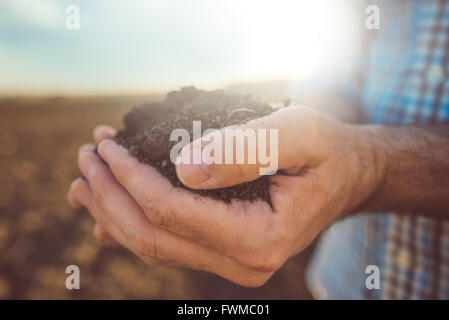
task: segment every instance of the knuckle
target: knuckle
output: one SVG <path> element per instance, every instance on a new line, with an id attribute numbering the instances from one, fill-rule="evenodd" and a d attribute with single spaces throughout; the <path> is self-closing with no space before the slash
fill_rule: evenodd
<path id="1" fill-rule="evenodd" d="M 240 262 L 246 265 L 250 268 L 262 272 L 272 272 L 280 269 L 287 259 L 288 247 L 291 242 L 288 236 L 279 228 L 277 227 L 265 232 L 265 241 L 260 241 L 247 248 L 241 252 L 240 257 L 241 257 Z"/>
<path id="2" fill-rule="evenodd" d="M 123 184 L 130 185 L 139 185 L 139 180 L 140 182 L 141 177 L 134 174 L 133 175 L 134 170 L 135 169 L 126 164 L 122 162 L 122 163 L 113 158 L 112 159 L 108 158 L 104 159 L 108 164 L 114 176 L 117 180 Z"/>
<path id="3" fill-rule="evenodd" d="M 155 233 L 153 232 L 148 236 L 143 237 L 139 236 L 135 232 L 131 232 L 126 235 L 127 241 L 129 245 L 133 252 L 137 255 L 143 260 L 148 263 L 148 260 L 152 265 L 154 260 L 159 260 L 158 255 L 157 242 L 155 238 Z"/>
<path id="4" fill-rule="evenodd" d="M 130 177 L 129 177 L 132 172 L 131 170 L 122 169 L 121 165 L 114 162 L 114 160 L 109 160 L 109 158 L 107 162 L 112 173 L 116 180 L 123 184 L 128 184 L 133 185 L 133 181 L 130 181 Z"/>
<path id="5" fill-rule="evenodd" d="M 287 259 L 287 256 L 285 248 L 287 247 L 284 242 L 267 242 L 259 244 L 255 247 L 249 248 L 241 252 L 240 259 L 237 258 L 241 263 L 254 270 L 262 272 L 272 272 L 276 271 L 281 268 Z"/>
<path id="6" fill-rule="evenodd" d="M 283 265 L 286 259 L 285 259 L 283 254 L 277 253 L 273 254 L 270 254 L 267 259 L 265 264 L 263 265 L 266 269 L 267 270 L 275 271 L 281 268 Z"/>
<path id="7" fill-rule="evenodd" d="M 253 269 L 262 272 L 272 272 L 276 271 L 281 268 L 284 262 L 283 256 L 277 253 L 264 253 L 252 258 L 249 262 L 249 266 Z"/>
<path id="8" fill-rule="evenodd" d="M 104 241 L 105 240 L 103 235 L 99 233 L 94 230 L 94 231 L 93 233 L 95 238 L 100 241 Z"/>
<path id="9" fill-rule="evenodd" d="M 152 267 L 155 267 L 162 266 L 162 264 L 160 260 L 154 258 L 148 257 L 142 257 L 142 260 L 148 265 Z"/>
<path id="10" fill-rule="evenodd" d="M 262 272 L 272 272 L 276 271 L 281 268 L 286 260 L 285 256 L 279 252 L 278 253 L 279 248 L 274 248 L 268 245 L 267 247 L 255 249 L 242 250 L 239 254 L 233 255 L 234 259 L 243 265 L 255 271 Z"/>
<path id="11" fill-rule="evenodd" d="M 238 284 L 245 287 L 252 288 L 257 288 L 262 286 L 271 278 L 272 274 L 273 273 L 267 273 L 269 274 L 256 275 L 249 277 L 242 278 L 237 281 Z"/>
<path id="12" fill-rule="evenodd" d="M 97 201 L 102 201 L 104 199 L 105 195 L 102 189 L 97 188 L 93 190 L 93 192 L 95 199 L 99 200 Z"/>
<path id="13" fill-rule="evenodd" d="M 152 257 L 153 255 L 151 251 L 152 251 L 147 244 L 143 240 L 138 237 L 134 235 L 131 235 L 127 237 L 127 239 L 128 243 L 133 252 L 140 257 Z"/>
<path id="14" fill-rule="evenodd" d="M 107 239 L 107 235 L 101 230 L 97 228 L 94 228 L 93 233 L 96 239 L 100 240 L 101 241 L 105 241 Z"/>
<path id="15" fill-rule="evenodd" d="M 96 223 L 93 228 L 93 233 L 96 239 L 103 241 L 111 240 L 112 238 L 109 234 L 100 224 Z"/>
<path id="16" fill-rule="evenodd" d="M 113 226 L 109 219 L 105 219 L 104 217 L 100 216 L 98 218 L 98 222 L 101 223 L 102 226 L 104 231 L 98 234 L 98 239 L 102 241 L 105 241 L 108 237 L 109 239 L 109 235 L 106 230 L 109 230 L 113 228 Z"/>
<path id="17" fill-rule="evenodd" d="M 148 200 L 143 204 L 143 208 L 146 215 L 150 221 L 152 223 L 157 226 L 167 228 L 173 226 L 175 223 L 175 218 L 168 208 L 162 204 L 159 200 L 153 198 Z"/>

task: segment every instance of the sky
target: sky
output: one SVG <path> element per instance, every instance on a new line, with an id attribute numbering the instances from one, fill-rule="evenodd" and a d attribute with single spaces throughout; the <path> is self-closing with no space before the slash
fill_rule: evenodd
<path id="1" fill-rule="evenodd" d="M 0 5 L 0 94 L 85 94 L 108 93 L 140 93 L 165 90 L 187 85 L 194 85 L 207 89 L 224 86 L 234 82 L 240 82 L 290 79 L 304 82 L 320 70 L 345 59 L 348 37 L 354 30 L 353 20 L 348 19 L 348 11 L 341 1 L 265 0 L 127 0 L 1 0 Z M 66 26 L 66 8 L 70 5 L 77 5 L 80 15 L 80 30 L 69 30 Z"/>

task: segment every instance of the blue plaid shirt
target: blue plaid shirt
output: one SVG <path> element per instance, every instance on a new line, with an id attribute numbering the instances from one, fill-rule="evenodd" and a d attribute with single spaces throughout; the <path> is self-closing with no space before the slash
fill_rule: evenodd
<path id="1" fill-rule="evenodd" d="M 394 213 L 374 214 L 365 213 L 354 216 L 333 225 L 322 236 L 307 273 L 308 286 L 316 298 L 330 299 L 449 299 L 449 222 L 418 215 L 399 215 Z M 380 7 L 380 30 L 370 31 L 365 46 L 366 52 L 361 57 L 357 80 L 354 85 L 345 88 L 344 93 L 358 100 L 367 115 L 367 122 L 400 125 L 416 123 L 421 124 L 431 124 L 449 121 L 449 0 L 391 0 L 387 1 L 368 1 Z M 365 268 L 369 265 L 377 265 L 380 270 L 380 289 L 366 289 L 365 284 L 366 277 Z"/>

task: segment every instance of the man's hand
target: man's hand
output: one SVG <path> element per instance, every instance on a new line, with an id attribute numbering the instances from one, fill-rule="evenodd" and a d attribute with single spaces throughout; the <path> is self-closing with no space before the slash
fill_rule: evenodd
<path id="1" fill-rule="evenodd" d="M 331 117 L 304 106 L 295 106 L 281 109 L 266 117 L 249 122 L 243 127 L 279 129 L 279 162 L 280 174 L 270 177 L 273 183 L 270 192 L 273 208 L 263 201 L 250 202 L 234 201 L 230 204 L 193 194 L 187 190 L 175 187 L 152 167 L 141 163 L 129 154 L 127 150 L 108 138 L 113 135 L 113 131 L 104 127 L 96 128 L 94 135 L 102 161 L 93 151 L 94 145 L 83 146 L 79 153 L 79 165 L 85 179 L 79 178 L 72 183 L 68 196 L 70 204 L 85 206 L 96 220 L 95 235 L 109 242 L 115 242 L 132 251 L 149 264 L 173 265 L 212 272 L 243 286 L 260 286 L 292 256 L 306 248 L 322 230 L 362 204 L 375 190 L 377 183 L 371 152 L 360 147 L 358 129 L 344 124 Z M 258 178 L 257 165 L 223 165 L 213 164 L 209 166 L 178 164 L 177 171 L 180 180 L 192 188 L 219 188 Z"/>

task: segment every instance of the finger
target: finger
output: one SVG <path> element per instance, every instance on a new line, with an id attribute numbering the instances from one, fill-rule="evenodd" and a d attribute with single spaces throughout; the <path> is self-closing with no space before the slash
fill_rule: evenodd
<path id="1" fill-rule="evenodd" d="M 194 196 L 189 191 L 179 188 L 174 188 L 167 179 L 162 176 L 153 168 L 140 162 L 129 155 L 128 151 L 111 140 L 105 140 L 98 146 L 98 151 L 118 181 L 140 205 L 146 215 L 152 223 L 158 227 L 172 232 L 219 251 L 243 263 L 246 258 L 253 254 L 253 248 L 264 246 L 263 239 L 273 239 L 278 231 L 275 227 L 279 218 L 265 201 L 248 202 L 238 201 L 229 204 L 204 197 Z M 250 237 L 251 234 L 263 234 L 265 238 Z M 235 250 L 242 247 L 249 248 L 248 251 Z"/>
<path id="2" fill-rule="evenodd" d="M 112 239 L 113 238 L 123 246 L 126 246 L 126 242 L 123 236 L 120 232 L 120 230 L 110 223 L 104 211 L 101 207 L 97 202 L 86 180 L 80 178 L 75 180 L 72 186 L 71 191 L 76 201 L 86 208 L 93 217 L 97 223 L 99 223 L 106 227 L 103 228 L 111 235 Z"/>
<path id="3" fill-rule="evenodd" d="M 67 199 L 70 205 L 74 208 L 79 208 L 83 207 L 83 203 L 87 204 L 91 201 L 89 198 L 89 192 L 87 184 L 82 178 L 76 178 L 72 183 L 68 192 Z M 96 238 L 109 244 L 115 246 L 120 246 L 118 242 L 97 222 L 94 227 L 93 231 Z"/>
<path id="4" fill-rule="evenodd" d="M 92 154 L 85 154 L 79 160 L 96 200 L 106 213 L 109 220 L 108 226 L 112 224 L 119 228 L 126 239 L 128 248 L 145 260 L 157 260 L 169 265 L 178 265 L 198 270 L 210 271 L 235 282 L 242 282 L 242 277 L 247 277 L 248 285 L 265 281 L 271 276 L 272 272 L 254 271 L 219 253 L 158 228 L 151 224 L 135 201 L 131 197 L 114 178 L 102 161 Z M 100 223 L 104 226 L 104 219 Z M 87 165 L 90 169 L 84 170 Z"/>
<path id="5" fill-rule="evenodd" d="M 113 127 L 106 125 L 99 125 L 93 130 L 93 134 L 94 140 L 96 144 L 100 143 L 101 141 L 108 138 L 112 138 L 115 136 L 116 132 L 116 131 Z"/>
<path id="6" fill-rule="evenodd" d="M 69 191 L 68 196 L 67 194 L 67 199 L 70 205 L 75 208 L 79 208 L 83 206 L 75 197 L 73 193 Z M 87 152 L 93 152 L 95 149 L 95 145 L 94 145 L 90 143 L 85 143 L 87 144 L 82 145 L 79 150 L 78 153 L 79 156 L 84 153 Z M 77 181 L 75 180 L 72 184 L 75 190 L 77 186 L 82 186 L 79 188 L 83 190 L 81 181 Z M 87 192 L 82 192 L 84 193 L 79 195 L 80 197 Z M 108 237 L 112 238 L 109 234 Z M 77 178 L 82 180 L 84 180 L 81 178 Z M 85 199 L 86 203 L 87 199 Z"/>
<path id="7" fill-rule="evenodd" d="M 106 214 L 102 215 L 101 220 L 97 220 L 105 229 L 109 231 L 108 225 L 111 225 L 121 233 L 124 231 L 133 230 L 135 227 L 136 219 L 129 218 L 132 211 L 138 212 L 139 208 L 131 198 L 125 196 L 125 201 L 119 200 L 113 196 L 123 193 L 126 194 L 126 190 L 113 180 L 115 180 L 110 171 L 100 159 L 99 157 L 92 152 L 85 152 L 80 154 L 78 161 L 80 169 L 87 181 L 96 203 L 100 207 L 106 212 L 116 212 L 110 209 L 116 207 L 124 214 L 118 214 L 112 217 Z"/>
<path id="8" fill-rule="evenodd" d="M 83 144 L 79 149 L 78 151 L 78 155 L 79 157 L 82 153 L 87 152 L 93 152 L 95 149 L 95 145 L 91 143 L 85 143 L 87 144 Z"/>
<path id="9" fill-rule="evenodd" d="M 81 202 L 77 200 L 77 199 L 75 196 L 75 190 L 80 181 L 77 180 L 82 180 L 82 178 L 76 178 L 71 184 L 69 190 L 67 194 L 67 200 L 70 206 L 75 209 L 81 208 L 83 206 Z M 82 195 L 81 195 L 79 196 L 84 196 Z"/>
<path id="10" fill-rule="evenodd" d="M 121 245 L 112 237 L 110 235 L 100 224 L 96 223 L 94 226 L 93 231 L 94 236 L 99 240 L 104 242 L 112 246 L 117 247 L 121 247 Z"/>
<path id="11" fill-rule="evenodd" d="M 254 180 L 262 175 L 273 174 L 279 169 L 299 168 L 317 161 L 316 155 L 307 148 L 312 140 L 313 131 L 305 124 L 304 115 L 310 112 L 304 112 L 304 107 L 292 106 L 277 111 L 267 116 L 253 120 L 242 126 L 224 128 L 219 131 L 199 139 L 184 147 L 177 162 L 176 169 L 177 176 L 182 183 L 192 189 L 211 189 L 227 187 Z M 201 163 L 191 164 L 194 158 L 201 159 Z M 220 148 L 222 155 L 215 156 Z"/>

